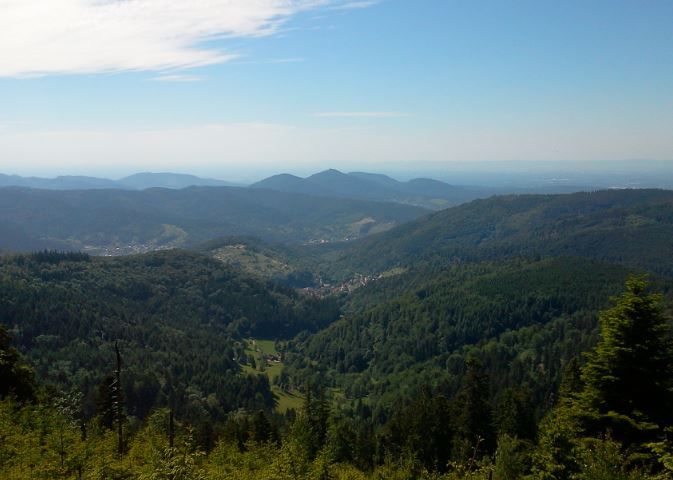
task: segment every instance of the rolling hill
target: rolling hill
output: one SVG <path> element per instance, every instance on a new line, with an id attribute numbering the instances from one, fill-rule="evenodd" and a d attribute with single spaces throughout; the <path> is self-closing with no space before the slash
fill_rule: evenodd
<path id="1" fill-rule="evenodd" d="M 465 204 L 428 215 L 381 234 L 356 242 L 343 249 L 325 253 L 322 263 L 323 269 L 337 279 L 355 272 L 370 274 L 386 271 L 394 267 L 446 266 L 454 263 L 500 259 L 512 257 L 559 256 L 567 255 L 580 256 L 644 268 L 662 274 L 673 275 L 673 191 L 659 190 L 607 190 L 598 192 L 563 195 L 523 195 L 494 197 Z"/>
<path id="2" fill-rule="evenodd" d="M 35 177 L 23 177 L 15 175 L 10 175 L 0 174 L 0 187 L 21 187 L 60 190 L 81 189 L 97 189 L 124 188 L 117 182 L 111 180 L 93 177 L 81 176 L 61 176 L 51 179 Z"/>
<path id="3" fill-rule="evenodd" d="M 417 207 L 388 203 L 320 197 L 235 187 L 190 187 L 185 189 L 149 189 L 141 191 L 116 190 L 79 190 L 65 191 L 12 188 L 0 189 L 0 223 L 3 227 L 3 234 L 0 238 L 0 249 L 22 251 L 49 248 L 84 250 L 97 254 L 115 254 L 134 253 L 178 246 L 192 246 L 216 238 L 229 235 L 252 235 L 263 239 L 289 243 L 340 241 L 354 238 L 387 229 L 425 214 L 426 210 Z"/>
<path id="4" fill-rule="evenodd" d="M 183 412 L 189 409 L 208 409 L 214 416 L 237 407 L 272 409 L 274 401 L 267 378 L 244 375 L 239 365 L 245 355 L 242 341 L 251 336 L 262 338 L 289 338 L 301 331 L 319 329 L 338 317 L 334 302 L 323 302 L 299 296 L 291 290 L 269 285 L 200 254 L 176 250 L 121 258 L 99 258 L 78 254 L 60 254 L 49 252 L 0 258 L 0 319 L 10 329 L 18 347 L 28 353 L 40 381 L 66 391 L 72 387 L 85 394 L 85 408 L 91 411 L 98 386 L 112 370 L 115 342 L 119 343 L 124 360 L 124 388 L 130 415 L 144 417 L 152 406 L 173 403 Z"/>
<path id="5" fill-rule="evenodd" d="M 166 173 L 155 173 L 145 172 L 128 176 L 118 180 L 85 176 L 59 176 L 54 178 L 24 177 L 16 175 L 10 175 L 0 174 L 0 187 L 21 187 L 56 190 L 105 189 L 137 189 L 141 190 L 155 187 L 180 189 L 192 186 L 239 186 L 235 184 L 215 179 L 203 178 L 188 174 Z"/>
<path id="6" fill-rule="evenodd" d="M 565 363 L 595 343 L 596 311 L 609 305 L 609 298 L 620 292 L 630 270 L 624 267 L 574 257 L 559 257 L 535 261 L 514 260 L 461 264 L 439 269 L 412 270 L 402 275 L 382 279 L 358 290 L 345 301 L 344 316 L 321 331 L 295 344 L 294 356 L 289 356 L 290 376 L 310 382 L 327 381 L 332 386 L 343 389 L 348 399 L 367 399 L 368 403 L 384 412 L 397 397 L 413 395 L 423 385 L 439 386 L 452 396 L 457 391 L 467 358 L 477 358 L 490 375 L 494 394 L 515 386 L 525 386 L 530 389 L 538 405 L 543 405 L 547 396 L 557 388 Z M 669 279 L 662 282 L 669 295 L 673 286 Z"/>
<path id="7" fill-rule="evenodd" d="M 335 169 L 331 169 L 303 178 L 287 174 L 276 175 L 253 184 L 250 188 L 275 190 L 284 192 L 305 193 L 312 195 L 394 202 L 420 206 L 436 210 L 475 199 L 492 195 L 501 191 L 497 189 L 476 187 L 455 186 L 436 180 L 419 178 L 404 183 L 385 175 L 361 172 L 343 173 Z"/>
<path id="8" fill-rule="evenodd" d="M 240 186 L 233 183 L 215 179 L 198 177 L 194 175 L 170 173 L 166 172 L 161 173 L 143 172 L 124 177 L 116 182 L 123 187 L 142 190 L 150 188 L 163 188 L 180 189 L 195 186 Z"/>

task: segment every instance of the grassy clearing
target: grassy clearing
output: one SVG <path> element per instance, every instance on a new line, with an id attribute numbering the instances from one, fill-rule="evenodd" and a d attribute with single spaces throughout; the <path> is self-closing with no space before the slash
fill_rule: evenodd
<path id="1" fill-rule="evenodd" d="M 299 411 L 303 405 L 304 397 L 298 394 L 285 392 L 277 386 L 272 386 L 272 392 L 277 396 L 278 400 L 277 405 L 275 409 L 278 413 L 284 413 L 293 408 L 295 411 Z"/>
<path id="2" fill-rule="evenodd" d="M 407 272 L 409 270 L 406 268 L 400 267 L 396 267 L 388 270 L 382 273 L 381 276 L 383 278 L 388 278 L 396 276 L 401 275 Z"/>
<path id="3" fill-rule="evenodd" d="M 212 252 L 213 257 L 226 264 L 234 266 L 254 276 L 265 278 L 281 277 L 285 276 L 291 272 L 292 268 L 286 263 L 283 260 L 249 248 L 242 243 L 237 245 L 229 245 L 219 248 Z"/>
<path id="4" fill-rule="evenodd" d="M 250 342 L 258 348 L 262 353 L 266 354 L 277 355 L 278 353 L 275 347 L 275 340 L 254 340 L 254 339 Z"/>
<path id="5" fill-rule="evenodd" d="M 266 374 L 271 383 L 280 376 L 283 366 L 282 362 L 265 360 L 265 355 L 279 355 L 274 340 L 247 339 L 245 343 L 245 350 L 247 357 L 255 359 L 256 369 L 249 365 L 240 364 L 243 372 L 247 374 Z M 302 405 L 304 397 L 298 393 L 294 393 L 285 392 L 276 385 L 272 385 L 272 392 L 276 395 L 278 402 L 275 410 L 280 413 L 284 413 L 290 409 L 299 409 Z"/>

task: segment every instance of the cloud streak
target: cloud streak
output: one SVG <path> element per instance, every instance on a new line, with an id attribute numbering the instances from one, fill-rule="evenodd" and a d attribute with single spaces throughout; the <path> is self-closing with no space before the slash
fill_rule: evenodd
<path id="1" fill-rule="evenodd" d="M 191 0 L 187 1 L 165 0 L 0 0 L 0 77 L 26 77 L 56 74 L 85 74 L 127 71 L 170 71 L 223 63 L 238 58 L 235 53 L 224 51 L 206 42 L 229 38 L 259 37 L 273 35 L 293 16 L 303 11 L 330 4 L 331 0 Z"/>
<path id="2" fill-rule="evenodd" d="M 350 1 L 337 5 L 330 7 L 331 10 L 351 10 L 368 8 L 373 6 L 379 4 L 381 0 L 363 0 L 359 1 Z"/>

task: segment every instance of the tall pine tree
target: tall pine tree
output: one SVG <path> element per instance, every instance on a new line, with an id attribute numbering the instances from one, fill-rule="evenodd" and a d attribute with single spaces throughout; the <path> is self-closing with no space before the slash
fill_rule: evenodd
<path id="1" fill-rule="evenodd" d="M 588 435 L 595 436 L 607 433 L 627 447 L 656 439 L 665 426 L 673 424 L 673 345 L 667 320 L 663 314 L 660 295 L 648 293 L 646 281 L 641 277 L 632 277 L 627 281 L 626 290 L 616 301 L 614 306 L 600 314 L 600 339 L 595 349 L 589 353 L 581 376 L 584 387 L 579 397 L 584 427 Z"/>
<path id="2" fill-rule="evenodd" d="M 0 400 L 6 396 L 14 396 L 19 400 L 30 400 L 34 399 L 34 382 L 32 369 L 24 363 L 18 351 L 11 346 L 11 339 L 4 326 L 0 323 Z"/>
<path id="3" fill-rule="evenodd" d="M 467 370 L 462 383 L 461 389 L 454 399 L 456 438 L 454 446 L 458 460 L 463 460 L 479 458 L 483 453 L 491 453 L 495 447 L 495 437 L 489 391 L 488 376 L 483 373 L 481 363 L 475 359 L 469 359 L 467 363 Z"/>

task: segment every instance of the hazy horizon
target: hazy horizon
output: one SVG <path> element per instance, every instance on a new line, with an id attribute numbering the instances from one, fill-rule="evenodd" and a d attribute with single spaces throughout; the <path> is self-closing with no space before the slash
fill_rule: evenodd
<path id="1" fill-rule="evenodd" d="M 307 168 L 269 169 L 231 168 L 227 170 L 189 168 L 147 170 L 135 168 L 113 169 L 79 169 L 56 170 L 0 171 L 0 174 L 50 179 L 58 177 L 79 176 L 116 180 L 140 173 L 166 173 L 190 175 L 229 182 L 243 186 L 248 185 L 275 175 L 288 174 L 304 178 L 328 169 L 335 169 L 344 173 L 361 172 L 387 175 L 401 182 L 416 178 L 430 178 L 458 185 L 467 185 L 531 187 L 551 184 L 575 186 L 607 186 L 624 187 L 635 186 L 665 188 L 673 188 L 673 161 L 632 160 L 628 161 L 578 162 L 472 162 L 422 163 L 414 168 L 409 164 L 403 163 L 376 166 L 354 165 L 344 169 L 338 165 L 329 165 L 325 168 Z"/>

